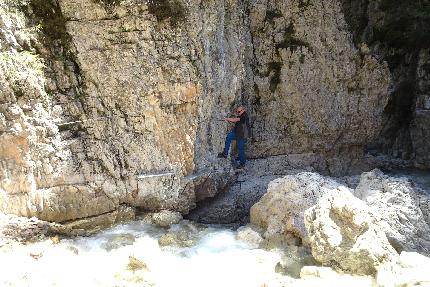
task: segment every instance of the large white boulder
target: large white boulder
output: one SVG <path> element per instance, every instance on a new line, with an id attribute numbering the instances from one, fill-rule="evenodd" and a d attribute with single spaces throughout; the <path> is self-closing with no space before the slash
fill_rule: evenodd
<path id="1" fill-rule="evenodd" d="M 316 205 L 305 211 L 305 223 L 310 239 L 310 243 L 313 255 L 315 259 L 324 264 L 356 274 L 375 274 L 377 267 L 384 263 L 396 260 L 398 254 L 390 244 L 387 239 L 384 232 L 375 224 L 369 209 L 364 202 L 356 198 L 349 192 L 342 192 L 330 191 L 323 195 Z"/>
<path id="2" fill-rule="evenodd" d="M 416 251 L 428 255 L 430 254 L 430 228 L 426 214 L 429 214 L 427 209 L 424 214 L 421 208 L 428 207 L 423 199 L 420 200 L 419 194 L 413 184 L 404 178 L 395 178 L 385 175 L 379 170 L 375 170 L 362 174 L 360 182 L 354 193 L 359 198 L 363 200 L 370 208 L 372 214 L 377 220 L 377 224 L 382 228 L 393 247 L 400 253 L 402 251 Z"/>
<path id="3" fill-rule="evenodd" d="M 336 190 L 341 194 L 349 191 L 349 189 L 332 179 L 320 175 L 316 173 L 306 172 L 295 175 L 289 175 L 270 182 L 267 193 L 263 196 L 261 200 L 252 207 L 250 213 L 250 219 L 252 223 L 265 229 L 264 236 L 266 240 L 270 240 L 283 241 L 289 241 L 292 233 L 306 244 L 307 240 L 307 234 L 303 219 L 305 210 L 315 205 L 320 197 L 326 192 L 332 190 Z"/>
<path id="4" fill-rule="evenodd" d="M 393 263 L 390 263 L 380 267 L 377 274 L 376 279 L 379 286 L 430 286 L 430 272 L 428 271 L 430 264 L 430 258 L 414 252 L 402 252 L 398 261 Z"/>

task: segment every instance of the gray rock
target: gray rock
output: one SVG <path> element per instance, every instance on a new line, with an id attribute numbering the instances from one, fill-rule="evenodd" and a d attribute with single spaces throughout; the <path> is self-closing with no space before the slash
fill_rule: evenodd
<path id="1" fill-rule="evenodd" d="M 182 215 L 178 212 L 173 212 L 168 210 L 164 210 L 157 213 L 152 213 L 145 216 L 144 220 L 148 221 L 149 223 L 157 225 L 163 227 L 168 227 L 174 224 L 175 224 L 179 223 L 182 219 Z"/>
<path id="2" fill-rule="evenodd" d="M 316 205 L 305 211 L 305 224 L 309 235 L 312 254 L 315 259 L 323 264 L 356 274 L 360 274 L 369 275 L 376 274 L 377 268 L 385 263 L 397 260 L 398 254 L 390 244 L 384 233 L 375 222 L 368 206 L 362 201 L 355 197 L 349 192 L 330 191 L 322 196 Z"/>
<path id="3" fill-rule="evenodd" d="M 261 227 L 265 230 L 264 237 L 268 240 L 279 240 L 279 236 L 289 237 L 292 234 L 301 239 L 305 245 L 308 241 L 307 233 L 304 222 L 304 212 L 317 203 L 319 199 L 327 192 L 333 190 L 339 190 L 339 194 L 350 192 L 349 189 L 329 177 L 324 177 L 316 173 L 304 172 L 293 175 L 289 175 L 270 182 L 267 193 L 262 198 L 259 202 L 252 206 L 251 211 L 251 223 Z"/>
<path id="4" fill-rule="evenodd" d="M 362 174 L 360 182 L 354 193 L 357 197 L 361 199 L 370 207 L 370 211 L 377 220 L 377 224 L 382 228 L 390 242 L 396 249 L 399 253 L 403 251 L 415 251 L 429 255 L 430 253 L 430 228 L 428 218 L 428 199 L 426 200 L 421 196 L 412 183 L 405 178 L 396 178 L 385 175 L 379 170 L 373 170 L 373 171 Z"/>

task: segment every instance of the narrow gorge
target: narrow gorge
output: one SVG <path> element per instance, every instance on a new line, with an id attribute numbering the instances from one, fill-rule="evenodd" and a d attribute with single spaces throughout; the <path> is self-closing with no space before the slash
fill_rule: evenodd
<path id="1" fill-rule="evenodd" d="M 53 236 L 68 242 L 77 238 L 80 248 L 87 245 L 86 237 L 103 242 L 117 233 L 133 233 L 132 245 L 148 233 L 162 246 L 178 245 L 186 251 L 198 243 L 209 247 L 211 236 L 203 226 L 221 238 L 234 238 L 265 250 L 276 248 L 293 249 L 299 263 L 274 262 L 281 276 L 325 279 L 322 269 L 299 269 L 306 265 L 331 267 L 334 271 L 369 276 L 356 279 L 383 286 L 395 286 L 419 267 L 405 264 L 407 260 L 430 260 L 430 212 L 430 4 L 428 0 L 397 3 L 392 0 L 58 0 L 0 0 L 0 213 L 0 250 L 16 243 L 39 242 Z M 229 160 L 217 158 L 231 125 L 223 121 L 237 106 L 244 106 L 250 118 L 252 133 L 246 144 L 247 163 L 244 170 L 236 171 Z M 301 280 L 280 282 L 268 286 L 296 286 Z M 116 252 L 131 238 L 121 234 Z M 103 281 L 100 286 L 123 286 L 124 282 Z M 403 274 L 397 283 L 389 283 L 390 274 Z M 157 277 L 154 286 L 172 286 L 162 280 Z M 4 281 L 19 287 L 19 281 Z M 240 250 L 242 243 L 230 242 Z M 150 224 L 162 226 L 156 231 Z M 420 277 L 417 282 L 430 283 Z M 330 227 L 340 234 L 329 233 Z"/>

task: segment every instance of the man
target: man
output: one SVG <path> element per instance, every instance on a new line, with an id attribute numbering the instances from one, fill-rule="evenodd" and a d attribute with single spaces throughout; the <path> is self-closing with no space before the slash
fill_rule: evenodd
<path id="1" fill-rule="evenodd" d="M 220 158 L 227 158 L 229 152 L 230 146 L 233 140 L 236 140 L 239 153 L 239 160 L 240 164 L 236 167 L 240 169 L 244 167 L 246 161 L 245 154 L 245 148 L 246 138 L 249 136 L 250 130 L 249 120 L 245 109 L 242 105 L 236 109 L 236 113 L 237 117 L 225 118 L 224 121 L 235 124 L 233 129 L 227 136 L 225 142 L 225 146 L 223 152 L 219 153 L 218 156 Z"/>

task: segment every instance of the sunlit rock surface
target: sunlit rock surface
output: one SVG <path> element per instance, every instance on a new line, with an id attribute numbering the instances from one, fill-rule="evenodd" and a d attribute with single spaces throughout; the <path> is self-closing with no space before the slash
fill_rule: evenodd
<path id="1" fill-rule="evenodd" d="M 317 204 L 305 212 L 305 223 L 310 239 L 312 254 L 316 260 L 325 264 L 350 272 L 357 274 L 374 275 L 379 266 L 385 263 L 397 260 L 397 253 L 388 241 L 383 230 L 376 224 L 369 207 L 362 201 L 353 196 L 351 192 L 341 192 L 332 191 L 325 194 L 319 199 Z"/>
<path id="2" fill-rule="evenodd" d="M 182 215 L 178 212 L 174 212 L 167 210 L 163 210 L 157 213 L 152 213 L 145 215 L 145 220 L 148 223 L 157 225 L 161 227 L 168 227 L 174 224 L 176 224 L 182 219 Z"/>
<path id="3" fill-rule="evenodd" d="M 419 192 L 415 184 L 409 181 L 405 178 L 396 178 L 385 175 L 380 170 L 373 170 L 373 171 L 362 174 L 360 182 L 354 193 L 358 197 L 364 201 L 370 208 L 371 212 L 376 219 L 378 224 L 385 233 L 388 239 L 393 246 L 399 253 L 403 251 L 414 251 L 428 255 L 430 254 L 430 229 L 428 217 L 428 204 L 429 198 L 425 199 Z"/>
<path id="4" fill-rule="evenodd" d="M 157 211 L 165 209 L 188 213 L 200 199 L 212 196 L 227 185 L 232 176 L 227 162 L 215 159 L 230 126 L 217 120 L 229 113 L 233 105 L 242 103 L 249 109 L 255 142 L 249 146 L 249 156 L 255 157 L 294 154 L 312 155 L 317 159 L 319 168 L 331 173 L 347 173 L 359 168 L 358 163 L 366 144 L 378 131 L 382 111 L 386 103 L 390 77 L 387 68 L 370 55 L 363 55 L 354 47 L 338 1 L 319 1 L 307 4 L 277 0 L 269 3 L 263 0 L 250 3 L 236 0 L 203 2 L 195 1 L 165 1 L 167 14 L 160 14 L 153 4 L 140 1 L 57 1 L 29 1 L 21 4 L 11 1 L 1 2 L 0 18 L 1 56 L 0 159 L 2 164 L 0 183 L 0 210 L 24 216 L 36 216 L 45 220 L 61 222 L 94 216 L 116 210 L 122 204 Z"/>
<path id="5" fill-rule="evenodd" d="M 301 239 L 306 243 L 308 242 L 308 237 L 304 222 L 304 215 L 305 211 L 315 205 L 324 194 L 329 191 L 336 190 L 340 196 L 344 193 L 349 192 L 348 188 L 330 178 L 322 176 L 316 173 L 305 172 L 294 175 L 290 175 L 272 181 L 268 186 L 267 192 L 258 203 L 252 206 L 250 213 L 250 219 L 252 223 L 265 229 L 264 237 L 269 241 L 284 236 L 287 238 L 292 234 Z"/>

